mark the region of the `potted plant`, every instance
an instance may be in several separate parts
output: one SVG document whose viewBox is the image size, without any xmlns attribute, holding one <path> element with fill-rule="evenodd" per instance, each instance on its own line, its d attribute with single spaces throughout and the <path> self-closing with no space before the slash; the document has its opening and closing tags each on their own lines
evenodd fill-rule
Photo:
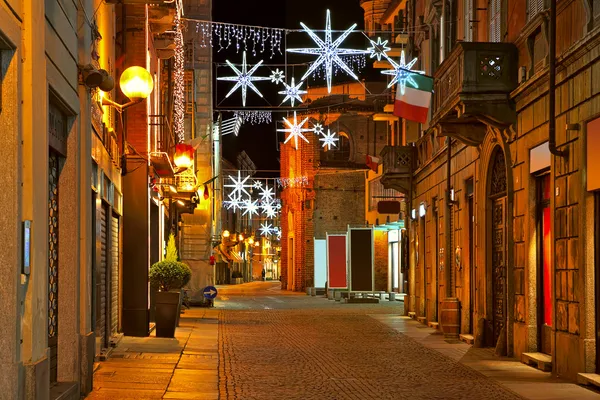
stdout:
<svg viewBox="0 0 600 400">
<path fill-rule="evenodd" d="M 149 276 L 151 285 L 159 291 L 156 293 L 155 302 L 156 337 L 174 337 L 175 330 L 180 302 L 181 292 L 180 290 L 191 277 L 191 271 L 187 265 L 177 261 L 169 260 L 163 260 L 151 266 Z"/>
<path fill-rule="evenodd" d="M 232 279 L 234 280 L 234 284 L 239 284 L 243 283 L 243 276 L 241 272 L 239 271 L 233 271 L 232 274 Z"/>
</svg>

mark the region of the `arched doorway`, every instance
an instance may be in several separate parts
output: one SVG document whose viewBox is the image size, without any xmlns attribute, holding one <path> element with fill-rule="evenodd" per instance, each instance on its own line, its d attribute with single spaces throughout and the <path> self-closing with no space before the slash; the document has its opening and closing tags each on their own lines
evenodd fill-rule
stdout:
<svg viewBox="0 0 600 400">
<path fill-rule="evenodd" d="M 490 171 L 491 175 L 488 188 L 488 193 L 489 203 L 491 207 L 491 247 L 491 267 L 492 289 L 492 321 L 493 343 L 496 344 L 501 333 L 506 323 L 507 317 L 507 216 L 507 188 L 506 165 L 505 157 L 501 148 L 498 146 L 494 150 L 491 158 Z"/>
</svg>

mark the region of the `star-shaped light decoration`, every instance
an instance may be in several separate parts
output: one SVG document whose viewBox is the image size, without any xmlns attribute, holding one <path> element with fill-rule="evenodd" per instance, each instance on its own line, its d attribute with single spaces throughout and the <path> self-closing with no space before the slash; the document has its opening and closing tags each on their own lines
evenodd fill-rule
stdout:
<svg viewBox="0 0 600 400">
<path fill-rule="evenodd" d="M 234 211 L 239 208 L 241 208 L 241 201 L 236 198 L 229 195 L 229 200 L 227 200 L 223 201 L 223 203 L 228 210 L 233 208 Z"/>
<path fill-rule="evenodd" d="M 407 64 L 405 61 L 405 55 L 403 50 L 401 53 L 400 63 L 398 64 L 388 57 L 388 61 L 393 65 L 391 66 L 395 69 L 381 71 L 382 74 L 391 75 L 394 77 L 388 85 L 388 88 L 392 87 L 396 82 L 400 85 L 401 93 L 404 94 L 407 81 L 416 86 L 417 85 L 412 76 L 414 74 L 424 74 L 424 71 L 411 70 L 411 69 L 417 61 L 417 58 L 415 58 Z"/>
<path fill-rule="evenodd" d="M 336 143 L 339 139 L 335 136 L 335 132 L 331 132 L 329 128 L 326 135 L 324 133 L 323 137 L 318 140 L 323 142 L 323 147 L 327 146 L 327 150 L 331 150 L 331 146 L 336 147 L 337 147 Z"/>
<path fill-rule="evenodd" d="M 266 183 L 265 188 L 262 189 L 260 194 L 262 201 L 267 202 L 268 202 L 273 198 L 274 194 L 274 193 L 273 189 L 268 187 L 268 183 L 267 185 Z"/>
<path fill-rule="evenodd" d="M 274 201 L 264 201 L 260 204 L 264 214 L 269 218 L 275 218 L 277 214 L 277 212 L 275 208 L 274 207 Z"/>
<path fill-rule="evenodd" d="M 309 117 L 306 117 L 302 122 L 298 124 L 297 120 L 296 111 L 294 111 L 294 117 L 293 124 L 284 117 L 283 120 L 288 126 L 288 128 L 282 129 L 277 129 L 277 131 L 289 133 L 289 134 L 283 144 L 287 143 L 290 139 L 294 138 L 296 150 L 298 147 L 298 137 L 302 138 L 305 142 L 309 143 L 308 139 L 303 135 L 303 132 L 311 132 L 313 129 L 303 128 L 304 124 L 308 121 Z"/>
<path fill-rule="evenodd" d="M 258 215 L 259 206 L 258 205 L 258 200 L 250 201 L 252 200 L 247 200 L 241 208 L 245 209 L 242 215 L 250 214 L 251 217 L 254 213 L 254 215 Z"/>
<path fill-rule="evenodd" d="M 242 105 L 246 106 L 246 98 L 247 88 L 249 87 L 262 98 L 263 96 L 253 83 L 253 81 L 262 81 L 269 80 L 269 77 L 262 77 L 252 76 L 264 60 L 262 60 L 251 68 L 249 72 L 247 69 L 248 65 L 246 63 L 246 52 L 244 51 L 241 71 L 233 64 L 229 60 L 225 60 L 228 65 L 234 72 L 237 76 L 223 77 L 217 78 L 217 80 L 237 82 L 236 83 L 233 88 L 225 95 L 226 99 L 240 87 L 242 88 Z"/>
<path fill-rule="evenodd" d="M 257 180 L 255 180 L 253 186 L 256 189 L 261 189 L 262 187 L 262 182 Z"/>
<path fill-rule="evenodd" d="M 234 188 L 230 195 L 230 198 L 234 198 L 241 201 L 242 193 L 245 193 L 249 197 L 251 197 L 250 193 L 245 189 L 251 187 L 251 185 L 245 183 L 250 177 L 249 175 L 244 178 L 241 178 L 241 172 L 238 170 L 237 179 L 229 174 L 229 178 L 234 184 L 225 185 L 223 186 Z"/>
<path fill-rule="evenodd" d="M 266 236 L 270 234 L 272 230 L 273 229 L 271 224 L 266 223 L 268 222 L 263 222 L 265 223 L 262 223 L 260 228 L 259 229 L 260 232 L 262 236 Z"/>
<path fill-rule="evenodd" d="M 369 53 L 368 51 L 355 49 L 344 49 L 339 47 L 356 26 L 356 24 L 353 25 L 343 33 L 334 41 L 332 41 L 332 36 L 330 12 L 328 9 L 326 15 L 325 40 L 321 40 L 312 30 L 302 23 L 300 24 L 305 32 L 308 34 L 319 48 L 309 48 L 287 49 L 288 52 L 298 53 L 303 54 L 318 55 L 317 59 L 306 72 L 300 80 L 304 80 L 314 72 L 319 66 L 324 65 L 326 73 L 326 77 L 328 93 L 331 93 L 332 70 L 334 64 L 356 80 L 359 80 L 356 75 L 340 57 L 342 55 L 356 55 Z"/>
<path fill-rule="evenodd" d="M 296 85 L 293 76 L 291 80 L 291 85 L 289 85 L 285 82 L 283 82 L 284 86 L 285 86 L 285 90 L 277 92 L 286 96 L 282 102 L 283 105 L 289 98 L 292 108 L 296 99 L 301 103 L 303 102 L 299 94 L 305 94 L 308 92 L 300 89 L 300 88 L 304 82 L 301 81 L 298 85 Z"/>
<path fill-rule="evenodd" d="M 378 37 L 376 42 L 369 38 L 372 47 L 368 48 L 370 52 L 370 58 L 376 57 L 378 61 L 381 61 L 381 56 L 386 57 L 386 53 L 392 49 L 387 46 L 388 40 L 382 42 L 380 37 Z"/>
<path fill-rule="evenodd" d="M 270 78 L 272 83 L 278 84 L 284 82 L 284 80 L 285 76 L 283 71 L 281 71 L 277 68 L 274 72 L 273 70 L 272 73 L 269 78 Z"/>
<path fill-rule="evenodd" d="M 324 134 L 324 128 L 322 124 L 318 122 L 314 124 L 313 125 L 312 131 L 318 136 L 322 134 Z"/>
</svg>

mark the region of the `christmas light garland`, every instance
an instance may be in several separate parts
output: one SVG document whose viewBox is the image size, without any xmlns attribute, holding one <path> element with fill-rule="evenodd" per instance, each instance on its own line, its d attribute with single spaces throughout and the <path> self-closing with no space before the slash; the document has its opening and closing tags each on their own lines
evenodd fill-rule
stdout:
<svg viewBox="0 0 600 400">
<path fill-rule="evenodd" d="M 249 122 L 253 125 L 258 124 L 263 124 L 263 123 L 267 124 L 272 122 L 272 115 L 271 111 L 249 110 L 238 111 L 234 112 L 234 117 L 239 118 L 245 123 Z"/>
<path fill-rule="evenodd" d="M 205 21 L 198 21 L 196 24 L 196 33 L 200 34 L 201 38 L 201 46 L 205 47 L 209 46 L 213 47 L 218 46 L 220 51 L 229 48 L 235 41 L 236 51 L 237 53 L 243 45 L 243 51 L 251 51 L 255 57 L 258 52 L 262 54 L 269 48 L 271 52 L 271 58 L 277 53 L 282 54 L 281 49 L 282 38 L 285 33 L 284 29 L 242 25 Z"/>
<path fill-rule="evenodd" d="M 185 57 L 184 39 L 181 27 L 181 22 L 179 14 L 177 14 L 174 19 L 175 27 L 175 43 L 176 45 L 174 61 L 174 106 L 173 129 L 179 143 L 183 143 L 185 139 L 185 130 L 184 126 L 185 112 L 185 86 L 184 79 Z"/>
</svg>

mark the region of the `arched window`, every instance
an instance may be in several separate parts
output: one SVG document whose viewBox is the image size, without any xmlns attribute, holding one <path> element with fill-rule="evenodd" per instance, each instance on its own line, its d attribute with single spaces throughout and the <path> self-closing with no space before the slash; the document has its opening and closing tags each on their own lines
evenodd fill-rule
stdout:
<svg viewBox="0 0 600 400">
<path fill-rule="evenodd" d="M 330 150 L 327 150 L 327 148 L 321 147 L 321 161 L 330 161 L 345 162 L 349 161 L 351 153 L 351 149 L 350 140 L 349 136 L 344 132 L 340 132 L 337 136 L 338 140 L 336 143 L 336 147 L 332 146 Z"/>
</svg>

